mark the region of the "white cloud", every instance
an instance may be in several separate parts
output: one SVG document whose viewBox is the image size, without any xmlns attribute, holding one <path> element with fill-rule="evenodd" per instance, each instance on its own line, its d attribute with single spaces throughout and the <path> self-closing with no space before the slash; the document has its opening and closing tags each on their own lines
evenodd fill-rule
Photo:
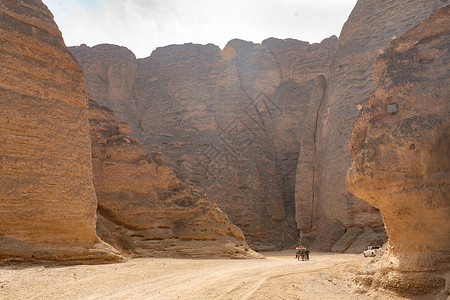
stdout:
<svg viewBox="0 0 450 300">
<path fill-rule="evenodd" d="M 311 42 L 318 42 L 334 34 L 339 35 L 342 26 L 357 0 L 264 0 L 147 0 L 44 0 L 55 16 L 55 20 L 63 34 L 67 45 L 77 45 L 85 43 L 91 46 L 102 43 L 111 43 L 125 46 L 131 50 L 139 57 L 146 57 L 157 47 L 190 42 L 202 44 L 213 43 L 223 48 L 230 39 L 239 38 L 259 43 L 267 37 L 294 38 Z"/>
</svg>

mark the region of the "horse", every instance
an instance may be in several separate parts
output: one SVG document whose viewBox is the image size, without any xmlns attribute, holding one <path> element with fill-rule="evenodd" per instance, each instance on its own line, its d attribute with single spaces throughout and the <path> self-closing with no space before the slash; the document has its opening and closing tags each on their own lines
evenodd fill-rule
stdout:
<svg viewBox="0 0 450 300">
<path fill-rule="evenodd" d="M 301 259 L 303 261 L 307 260 L 306 259 L 306 253 L 304 249 L 300 249 L 302 250 L 298 250 L 296 253 L 296 257 L 299 261 Z"/>
</svg>

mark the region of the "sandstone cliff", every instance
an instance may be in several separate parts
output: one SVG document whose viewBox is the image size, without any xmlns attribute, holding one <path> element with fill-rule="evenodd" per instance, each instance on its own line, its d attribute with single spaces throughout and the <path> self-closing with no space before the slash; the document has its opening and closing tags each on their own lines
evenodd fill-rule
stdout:
<svg viewBox="0 0 450 300">
<path fill-rule="evenodd" d="M 5 0 L 0 2 L 0 196 L 0 259 L 26 260 L 93 261 L 118 260 L 117 252 L 97 238 L 95 230 L 96 222 L 96 199 L 92 182 L 91 157 L 87 109 L 87 98 L 83 82 L 83 74 L 77 62 L 66 48 L 61 35 L 47 7 L 40 1 Z"/>
<path fill-rule="evenodd" d="M 298 169 L 306 167 L 308 178 L 312 173 L 313 179 L 305 178 L 301 173 L 297 173 L 296 200 L 296 218 L 303 240 L 313 240 L 315 236 L 319 235 L 312 245 L 315 249 L 329 251 L 333 245 L 321 237 L 332 235 L 343 240 L 332 250 L 341 251 L 358 252 L 371 243 L 382 243 L 385 238 L 382 220 L 378 211 L 363 201 L 348 193 L 345 183 L 345 173 L 350 163 L 348 148 L 348 139 L 353 123 L 367 100 L 370 92 L 374 88 L 373 75 L 373 68 L 376 57 L 386 48 L 393 39 L 415 26 L 434 11 L 445 5 L 445 1 L 415 1 L 407 0 L 385 1 L 359 0 L 344 26 L 339 38 L 339 44 L 330 69 L 326 90 L 318 115 L 314 139 L 315 155 L 313 161 L 300 157 Z M 352 239 L 359 247 L 347 247 Z M 309 188 L 302 188 L 308 180 Z"/>
<path fill-rule="evenodd" d="M 360 0 L 343 28 L 338 44 L 334 36 L 318 44 L 311 44 L 291 39 L 281 40 L 271 38 L 259 44 L 237 40 L 230 41 L 223 50 L 213 45 L 174 45 L 156 49 L 149 58 L 135 60 L 133 54 L 125 48 L 113 45 L 83 46 L 70 48 L 87 76 L 86 87 L 96 101 L 115 110 L 120 120 L 130 122 L 132 135 L 140 139 L 147 150 L 164 153 L 168 164 L 181 177 L 198 185 L 215 199 L 217 203 L 229 216 L 233 223 L 242 228 L 250 246 L 258 250 L 278 249 L 296 243 L 300 232 L 300 239 L 316 250 L 343 252 L 361 252 L 368 244 L 383 244 L 387 239 L 380 211 L 348 193 L 345 183 L 345 172 L 349 165 L 348 140 L 351 127 L 373 88 L 373 66 L 376 58 L 389 44 L 392 39 L 410 29 L 444 4 L 440 0 L 426 1 L 398 0 L 394 1 L 378 1 Z"/>
<path fill-rule="evenodd" d="M 409 31 L 393 41 L 390 46 L 377 60 L 374 74 L 376 86 L 354 126 L 350 140 L 352 163 L 347 176 L 347 182 L 350 191 L 380 209 L 389 237 L 390 245 L 381 259 L 370 272 L 361 274 L 358 282 L 409 293 L 427 293 L 446 288 L 440 295 L 446 300 L 449 294 L 450 258 L 450 221 L 449 217 L 450 205 L 450 88 L 449 48 L 450 42 L 450 7 L 446 6 Z"/>
<path fill-rule="evenodd" d="M 113 111 L 90 100 L 89 117 L 92 146 L 92 154 L 94 185 L 98 200 L 98 212 L 97 233 L 104 240 L 124 252 L 136 255 L 173 257 L 177 256 L 201 258 L 218 257 L 241 258 L 262 257 L 249 248 L 240 229 L 232 224 L 225 213 L 212 203 L 202 191 L 182 181 L 175 176 L 164 162 L 160 154 L 148 153 L 135 138 L 129 137 L 130 127 L 127 123 L 116 122 Z"/>
<path fill-rule="evenodd" d="M 325 79 L 337 41 L 334 36 L 318 44 L 311 44 L 295 40 L 279 40 L 271 38 L 259 44 L 236 40 L 231 40 L 222 51 L 214 45 L 176 45 L 156 49 L 150 57 L 134 61 L 132 53 L 121 47 L 110 45 L 101 45 L 90 48 L 83 46 L 70 48 L 81 65 L 87 77 L 86 86 L 96 101 L 117 111 L 120 120 L 131 121 L 133 135 L 141 139 L 146 149 L 163 153 L 168 163 L 180 177 L 199 186 L 215 199 L 220 208 L 226 212 L 233 223 L 242 228 L 249 244 L 253 248 L 261 250 L 277 249 L 295 244 L 299 238 L 295 218 L 294 187 L 302 126 L 311 126 L 308 111 L 316 111 Z"/>
</svg>

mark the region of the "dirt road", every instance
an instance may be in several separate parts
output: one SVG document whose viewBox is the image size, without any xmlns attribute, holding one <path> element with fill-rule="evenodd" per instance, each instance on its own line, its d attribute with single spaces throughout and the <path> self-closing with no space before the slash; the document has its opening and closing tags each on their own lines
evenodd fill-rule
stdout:
<svg viewBox="0 0 450 300">
<path fill-rule="evenodd" d="M 318 254 L 312 253 L 310 261 L 296 261 L 294 250 L 274 253 L 265 253 L 267 259 L 251 260 L 241 260 L 207 259 L 203 260 L 156 258 L 146 258 L 132 259 L 125 263 L 108 265 L 50 266 L 9 266 L 0 268 L 0 299 L 207 299 L 356 299 L 361 300 L 374 298 L 367 295 L 350 294 L 351 279 L 358 269 L 371 260 L 360 255 L 338 254 Z"/>
</svg>

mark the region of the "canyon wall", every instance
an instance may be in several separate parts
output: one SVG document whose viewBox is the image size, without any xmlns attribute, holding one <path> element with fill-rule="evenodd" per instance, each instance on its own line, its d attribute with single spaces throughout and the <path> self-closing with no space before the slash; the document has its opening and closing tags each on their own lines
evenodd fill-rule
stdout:
<svg viewBox="0 0 450 300">
<path fill-rule="evenodd" d="M 51 14 L 41 1 L 4 0 L 0 4 L 0 209 L 0 260 L 54 260 L 70 262 L 77 261 L 112 261 L 120 258 L 115 250 L 99 240 L 96 234 L 96 198 L 92 181 L 91 156 L 86 93 L 81 68 L 67 49 Z"/>
<path fill-rule="evenodd" d="M 300 241 L 315 250 L 357 253 L 370 244 L 383 244 L 387 238 L 379 210 L 350 194 L 345 186 L 345 173 L 350 163 L 348 139 L 352 126 L 374 87 L 373 68 L 376 57 L 397 37 L 419 23 L 431 13 L 444 5 L 446 1 L 420 1 L 404 0 L 376 1 L 360 0 L 357 4 L 343 28 L 338 42 L 334 36 L 316 45 L 291 39 L 281 40 L 270 38 L 259 44 L 233 39 L 221 50 L 213 45 L 173 45 L 156 49 L 149 58 L 137 59 L 127 48 L 111 45 L 81 46 L 70 49 L 80 63 L 87 79 L 86 87 L 95 100 L 117 112 L 118 118 L 131 124 L 131 134 L 141 140 L 145 150 L 163 153 L 169 166 L 183 179 L 202 188 L 244 233 L 250 246 L 257 250 L 273 250 L 290 246 Z"/>
<path fill-rule="evenodd" d="M 316 250 L 357 252 L 369 244 L 382 244 L 386 240 L 385 225 L 390 237 L 390 248 L 377 266 L 370 283 L 388 288 L 423 293 L 442 288 L 448 267 L 449 130 L 448 79 L 448 7 L 421 22 L 449 1 L 380 1 L 359 0 L 344 27 L 338 42 L 335 36 L 314 45 L 291 39 L 281 40 L 270 38 L 259 44 L 238 40 L 231 40 L 222 51 L 215 45 L 174 45 L 156 49 L 149 58 L 138 59 L 126 48 L 112 45 L 80 46 L 69 49 L 81 64 L 86 78 L 86 88 L 100 104 L 110 107 L 112 111 L 91 101 L 89 110 L 92 157 L 87 110 L 88 102 L 80 67 L 67 50 L 50 12 L 40 1 L 5 1 L 0 4 L 0 108 L 0 211 L 4 216 L 0 229 L 0 258 L 10 260 L 113 261 L 121 258 L 113 248 L 98 239 L 97 234 L 122 251 L 139 255 L 207 257 L 258 257 L 246 244 L 243 233 L 251 246 L 258 250 L 274 250 L 293 245 L 300 239 Z M 353 161 L 348 177 L 350 191 L 368 201 L 373 207 L 349 193 L 345 185 L 345 171 L 349 167 L 348 137 L 357 118 L 350 144 Z M 92 183 L 92 164 L 95 189 Z"/>
<path fill-rule="evenodd" d="M 298 241 L 298 232 L 295 220 L 294 190 L 297 161 L 300 149 L 301 128 L 308 117 L 308 111 L 316 109 L 323 93 L 325 79 L 337 41 L 334 36 L 318 44 L 311 44 L 295 40 L 267 39 L 261 45 L 239 40 L 231 40 L 222 51 L 215 45 L 176 45 L 159 48 L 148 58 L 135 60 L 133 54 L 125 48 L 112 45 L 101 45 L 90 48 L 84 45 L 70 49 L 80 63 L 86 75 L 86 87 L 96 101 L 117 111 L 119 120 L 131 121 L 131 134 L 140 139 L 147 150 L 161 152 L 167 159 L 167 163 L 181 178 L 202 188 L 244 233 L 250 246 L 258 250 L 272 250 L 293 245 Z"/>
<path fill-rule="evenodd" d="M 356 282 L 366 288 L 370 285 L 413 294 L 423 294 L 442 290 L 438 296 L 445 300 L 449 296 L 450 274 L 450 201 L 450 70 L 450 6 L 446 6 L 415 27 L 393 41 L 390 46 L 377 60 L 374 74 L 376 86 L 355 124 L 350 139 L 350 148 L 352 163 L 347 176 L 349 191 L 380 209 L 389 237 L 389 247 L 376 265 L 361 273 Z"/>
<path fill-rule="evenodd" d="M 182 257 L 201 258 L 221 257 L 232 258 L 256 258 L 263 257 L 250 249 L 245 241 L 242 231 L 231 223 L 226 214 L 215 205 L 203 191 L 181 180 L 172 173 L 160 154 L 147 152 L 136 139 L 128 136 L 130 125 L 116 121 L 113 111 L 90 100 L 89 105 L 89 118 L 92 146 L 93 180 L 98 202 L 98 212 L 97 233 L 104 240 L 123 252 L 136 256 Z"/>
<path fill-rule="evenodd" d="M 386 240 L 382 220 L 377 210 L 348 192 L 345 183 L 345 174 L 351 161 L 348 149 L 348 140 L 352 126 L 368 98 L 370 92 L 374 87 L 373 70 L 376 57 L 387 47 L 391 41 L 419 23 L 433 12 L 445 5 L 445 1 L 416 1 L 406 0 L 384 1 L 359 0 L 344 26 L 339 38 L 339 43 L 330 70 L 323 102 L 319 110 L 315 135 L 315 156 L 313 161 L 306 160 L 314 179 L 306 179 L 299 170 L 297 177 L 296 205 L 297 223 L 301 231 L 301 238 L 306 241 L 311 240 L 313 249 L 357 252 L 371 243 L 381 243 Z M 309 180 L 310 189 L 303 189 L 305 180 Z M 304 160 L 300 156 L 299 169 L 304 167 Z M 334 248 L 330 240 L 338 243 Z M 352 239 L 354 245 L 359 247 L 349 246 Z"/>
</svg>

